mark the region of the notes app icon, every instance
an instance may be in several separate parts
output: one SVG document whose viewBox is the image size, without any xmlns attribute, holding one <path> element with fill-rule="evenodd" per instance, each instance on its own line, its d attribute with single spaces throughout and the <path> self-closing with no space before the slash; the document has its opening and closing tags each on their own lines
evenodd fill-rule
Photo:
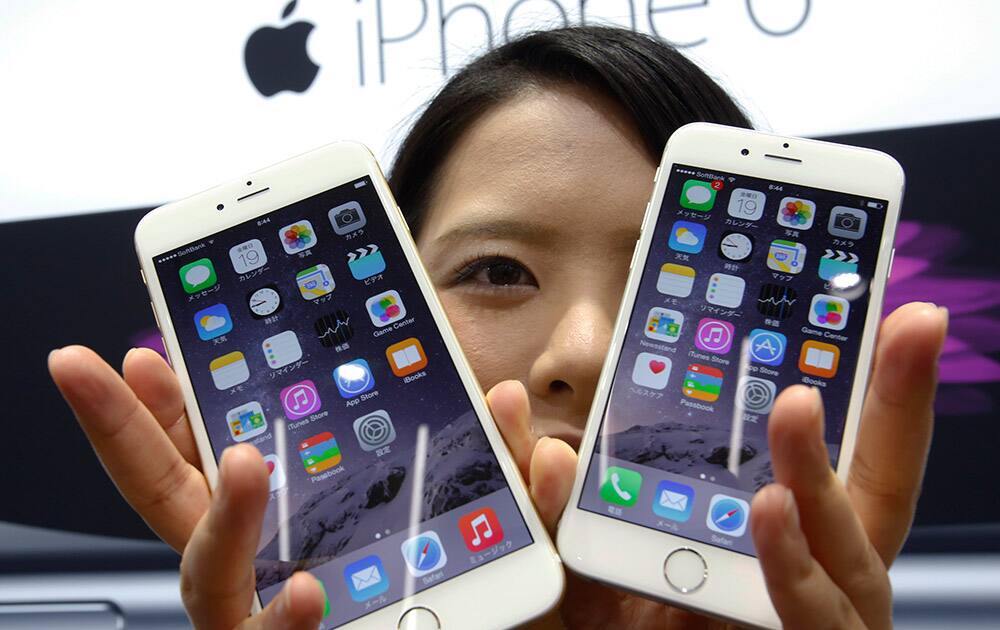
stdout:
<svg viewBox="0 0 1000 630">
<path fill-rule="evenodd" d="M 243 353 L 236 351 L 216 358 L 210 362 L 209 367 L 213 382 L 216 388 L 220 390 L 225 390 L 249 380 L 249 370 Z"/>
<path fill-rule="evenodd" d="M 504 538 L 503 529 L 494 511 L 490 507 L 485 507 L 465 515 L 459 519 L 459 528 L 468 549 L 472 552 L 478 552 L 500 543 Z"/>
<path fill-rule="evenodd" d="M 657 290 L 663 294 L 679 297 L 689 297 L 692 291 L 696 274 L 695 270 L 691 267 L 669 263 L 662 265 L 657 282 Z"/>
</svg>

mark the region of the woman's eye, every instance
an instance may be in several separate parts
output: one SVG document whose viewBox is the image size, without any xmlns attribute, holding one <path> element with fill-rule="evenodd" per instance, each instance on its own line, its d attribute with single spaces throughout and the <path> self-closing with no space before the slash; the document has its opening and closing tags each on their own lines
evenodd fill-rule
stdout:
<svg viewBox="0 0 1000 630">
<path fill-rule="evenodd" d="M 493 258 L 474 261 L 464 266 L 458 273 L 457 283 L 468 283 L 482 285 L 486 285 L 490 288 L 521 286 L 537 287 L 537 282 L 533 275 L 522 265 L 514 260 L 501 258 Z"/>
</svg>

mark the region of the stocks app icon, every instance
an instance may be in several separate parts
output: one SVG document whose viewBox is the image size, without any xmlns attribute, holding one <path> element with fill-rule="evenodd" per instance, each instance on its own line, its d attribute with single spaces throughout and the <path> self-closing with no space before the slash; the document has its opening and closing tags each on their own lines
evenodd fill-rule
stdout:
<svg viewBox="0 0 1000 630">
<path fill-rule="evenodd" d="M 328 348 L 344 343 L 353 337 L 353 330 L 350 324 L 350 318 L 347 312 L 338 308 L 333 313 L 325 315 L 315 321 L 314 326 L 317 336 L 322 346 Z"/>
<path fill-rule="evenodd" d="M 797 299 L 797 291 L 787 286 L 767 283 L 762 286 L 759 294 L 757 306 L 759 312 L 766 316 L 781 319 L 786 319 L 792 315 L 794 305 Z"/>
</svg>

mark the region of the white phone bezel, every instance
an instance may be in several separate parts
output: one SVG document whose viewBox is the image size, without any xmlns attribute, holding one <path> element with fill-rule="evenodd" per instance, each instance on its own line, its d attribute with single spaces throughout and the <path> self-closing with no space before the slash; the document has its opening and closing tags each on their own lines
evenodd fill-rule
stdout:
<svg viewBox="0 0 1000 630">
<path fill-rule="evenodd" d="M 156 256 L 351 181 L 370 176 L 398 240 L 447 347 L 523 517 L 534 540 L 534 544 L 341 626 L 351 630 L 395 628 L 404 613 L 415 606 L 432 609 L 444 628 L 482 627 L 484 609 L 490 609 L 490 622 L 504 628 L 536 618 L 555 606 L 563 592 L 564 576 L 557 553 L 531 501 L 518 470 L 490 414 L 479 385 L 468 364 L 419 256 L 405 221 L 371 152 L 361 144 L 341 142 L 327 145 L 191 197 L 153 210 L 140 221 L 135 231 L 135 246 L 165 347 L 180 382 L 188 414 L 206 476 L 213 489 L 217 482 L 218 469 L 154 264 Z M 495 606 L 496 586 L 503 585 L 504 598 L 518 605 Z M 237 202 L 240 197 L 266 187 L 266 191 Z M 260 611 L 260 598 L 255 592 L 253 612 Z"/>
<path fill-rule="evenodd" d="M 838 477 L 845 480 L 854 448 L 893 250 L 892 245 L 899 214 L 904 182 L 903 170 L 893 158 L 881 152 L 704 123 L 693 123 L 680 128 L 669 138 L 646 211 L 610 347 L 603 368 L 580 449 L 575 485 L 559 526 L 557 544 L 565 564 L 574 571 L 615 586 L 730 621 L 768 628 L 780 628 L 780 622 L 769 598 L 757 558 L 580 509 L 578 505 L 595 446 L 641 277 L 654 239 L 654 231 L 674 164 L 682 164 L 719 171 L 888 200 L 886 217 L 879 244 L 879 253 L 870 287 L 870 302 L 865 320 L 837 470 Z M 708 567 L 708 577 L 700 588 L 685 594 L 673 590 L 664 579 L 664 564 L 667 554 L 681 546 L 700 552 Z"/>
</svg>

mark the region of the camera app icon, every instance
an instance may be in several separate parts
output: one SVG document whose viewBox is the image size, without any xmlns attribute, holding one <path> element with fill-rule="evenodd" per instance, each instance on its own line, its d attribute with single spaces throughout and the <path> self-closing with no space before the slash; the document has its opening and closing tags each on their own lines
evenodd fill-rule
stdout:
<svg viewBox="0 0 1000 630">
<path fill-rule="evenodd" d="M 863 237 L 865 232 L 868 216 L 866 212 L 862 210 L 843 206 L 835 206 L 832 210 L 828 225 L 828 231 L 831 235 L 851 239 L 859 239 Z"/>
<path fill-rule="evenodd" d="M 329 219 L 336 234 L 341 235 L 345 235 L 360 229 L 366 225 L 366 217 L 359 203 L 354 201 L 351 201 L 331 209 L 328 213 Z"/>
</svg>

